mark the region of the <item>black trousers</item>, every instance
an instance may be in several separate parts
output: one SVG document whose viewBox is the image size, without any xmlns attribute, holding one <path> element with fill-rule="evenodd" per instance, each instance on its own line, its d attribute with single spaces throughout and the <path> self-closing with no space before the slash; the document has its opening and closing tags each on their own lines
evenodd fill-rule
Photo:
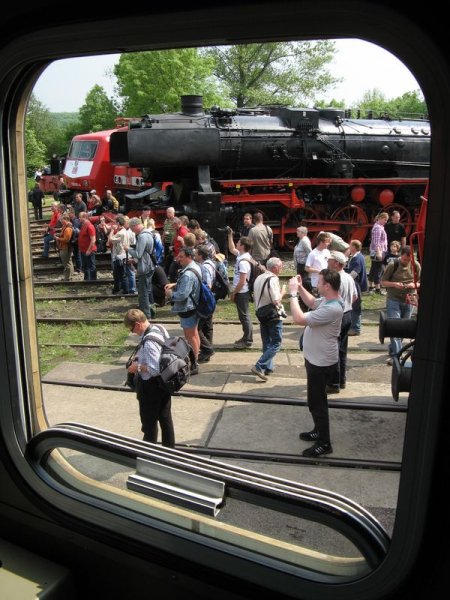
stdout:
<svg viewBox="0 0 450 600">
<path fill-rule="evenodd" d="M 162 445 L 168 447 L 175 447 L 175 438 L 174 429 L 171 412 L 171 395 L 161 388 L 156 378 L 152 378 L 146 381 L 138 376 L 136 388 L 139 405 L 139 410 L 142 427 L 141 428 L 144 435 L 143 440 L 153 443 L 157 443 L 158 433 L 158 422 L 161 428 Z"/>
<path fill-rule="evenodd" d="M 344 313 L 343 316 L 339 338 L 338 342 L 339 344 L 339 361 L 333 374 L 330 381 L 328 382 L 330 385 L 338 387 L 346 383 L 346 366 L 348 346 L 348 333 L 351 327 L 351 310 Z"/>
<path fill-rule="evenodd" d="M 198 331 L 200 339 L 200 352 L 207 354 L 211 354 L 214 352 L 213 341 L 213 313 L 209 317 L 205 318 L 200 318 L 198 324 Z"/>
<path fill-rule="evenodd" d="M 330 443 L 330 438 L 329 415 L 326 388 L 327 381 L 337 366 L 337 363 L 330 366 L 316 366 L 309 362 L 305 358 L 305 364 L 307 376 L 307 397 L 308 407 L 314 423 L 314 430 L 319 433 L 318 443 Z"/>
</svg>

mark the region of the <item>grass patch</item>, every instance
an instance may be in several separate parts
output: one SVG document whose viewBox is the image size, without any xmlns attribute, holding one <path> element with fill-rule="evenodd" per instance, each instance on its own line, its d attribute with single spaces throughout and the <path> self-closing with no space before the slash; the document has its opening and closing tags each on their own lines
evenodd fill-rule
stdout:
<svg viewBox="0 0 450 600">
<path fill-rule="evenodd" d="M 38 323 L 38 338 L 40 346 L 40 362 L 42 375 L 46 374 L 61 362 L 86 362 L 107 363 L 116 361 L 124 352 L 124 344 L 129 332 L 122 324 L 91 324 L 81 323 L 67 324 L 63 327 L 55 324 Z M 76 348 L 68 344 L 98 344 L 106 346 L 102 348 L 92 347 Z M 48 346 L 44 344 L 57 344 L 62 345 L 54 346 Z"/>
<path fill-rule="evenodd" d="M 104 323 L 99 324 L 85 323 L 71 323 L 67 324 L 63 327 L 59 324 L 38 323 L 38 337 L 41 344 L 49 343 L 86 344 L 115 345 L 122 345 L 125 341 L 129 333 L 123 324 L 118 324 L 114 323 L 110 324 Z"/>
</svg>

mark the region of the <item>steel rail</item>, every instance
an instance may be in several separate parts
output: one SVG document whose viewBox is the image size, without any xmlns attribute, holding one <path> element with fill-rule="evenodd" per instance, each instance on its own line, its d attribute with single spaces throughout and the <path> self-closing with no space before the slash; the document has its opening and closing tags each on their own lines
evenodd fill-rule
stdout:
<svg viewBox="0 0 450 600">
<path fill-rule="evenodd" d="M 300 455 L 272 452 L 259 452 L 250 450 L 221 448 L 198 446 L 194 446 L 187 444 L 176 444 L 177 449 L 196 454 L 223 458 L 265 462 L 279 462 L 285 464 L 311 464 L 331 467 L 365 469 L 381 471 L 401 472 L 401 462 L 361 459 L 355 459 L 337 458 L 326 456 L 319 458 L 308 458 Z"/>
<path fill-rule="evenodd" d="M 220 479 L 226 485 L 226 496 L 325 525 L 340 533 L 354 544 L 361 553 L 370 568 L 375 568 L 384 560 L 390 544 L 389 537 L 377 520 L 364 509 L 345 497 L 310 486 L 305 486 L 266 475 L 227 465 L 222 465 L 205 458 L 194 460 L 181 451 L 162 449 L 156 445 L 138 441 L 91 427 L 69 423 L 50 428 L 37 434 L 28 444 L 26 453 L 28 458 L 38 473 L 48 478 L 49 473 L 47 469 L 49 456 L 54 449 L 64 447 L 91 454 L 98 457 L 131 467 L 135 467 L 137 458 L 146 458 L 179 469 L 196 474 Z"/>
<path fill-rule="evenodd" d="M 256 395 L 216 392 L 206 392 L 199 390 L 185 390 L 183 391 L 174 392 L 173 396 L 181 397 L 233 401 L 238 401 L 248 403 L 252 403 L 271 404 L 283 406 L 307 406 L 307 401 L 296 398 Z M 408 409 L 407 405 L 397 404 L 366 403 L 347 401 L 337 401 L 329 400 L 328 403 L 329 408 L 366 411 L 385 412 L 406 413 Z M 132 390 L 125 386 L 98 384 L 51 379 L 43 377 L 42 383 L 53 385 L 91 389 L 98 389 L 130 393 Z"/>
</svg>

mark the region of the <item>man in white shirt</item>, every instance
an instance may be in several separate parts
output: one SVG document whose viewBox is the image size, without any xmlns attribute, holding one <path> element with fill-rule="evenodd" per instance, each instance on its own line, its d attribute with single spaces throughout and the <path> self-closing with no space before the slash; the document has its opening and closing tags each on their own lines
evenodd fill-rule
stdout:
<svg viewBox="0 0 450 600">
<path fill-rule="evenodd" d="M 232 291 L 230 297 L 231 301 L 236 303 L 238 315 L 243 331 L 243 337 L 234 343 L 234 347 L 238 349 L 248 348 L 252 347 L 253 341 L 253 331 L 252 322 L 249 310 L 250 295 L 248 283 L 250 278 L 252 257 L 250 253 L 252 246 L 250 239 L 244 235 L 237 241 L 235 246 L 232 236 L 232 230 L 228 228 L 228 244 L 229 250 L 236 258 L 232 287 Z"/>
<path fill-rule="evenodd" d="M 273 305 L 275 309 L 274 314 L 277 317 L 267 322 L 260 321 L 260 331 L 263 348 L 263 352 L 253 368 L 251 369 L 252 373 L 264 381 L 267 381 L 268 377 L 273 371 L 273 362 L 274 358 L 280 349 L 282 341 L 282 330 L 283 306 L 281 301 L 286 291 L 285 285 L 280 289 L 279 275 L 283 267 L 282 261 L 277 257 L 270 257 L 266 264 L 267 271 L 258 276 L 255 280 L 254 287 L 254 295 L 255 309 L 269 305 Z"/>
<path fill-rule="evenodd" d="M 308 255 L 305 266 L 305 271 L 309 273 L 313 295 L 317 295 L 318 287 L 319 273 L 324 269 L 328 268 L 328 259 L 330 255 L 328 248 L 332 240 L 330 234 L 326 232 L 321 232 L 317 237 L 317 243 L 315 248 Z"/>
</svg>

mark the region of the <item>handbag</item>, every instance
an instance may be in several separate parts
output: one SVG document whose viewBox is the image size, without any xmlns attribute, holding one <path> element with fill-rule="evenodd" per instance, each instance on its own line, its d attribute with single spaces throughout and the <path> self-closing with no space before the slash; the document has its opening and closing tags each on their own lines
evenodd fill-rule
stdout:
<svg viewBox="0 0 450 600">
<path fill-rule="evenodd" d="M 127 371 L 127 377 L 125 383 L 125 385 L 131 389 L 133 391 L 135 391 L 136 387 L 137 373 L 132 373 Z M 135 357 L 137 350 L 140 347 L 138 346 L 133 352 L 126 364 L 126 369 L 128 369 L 135 360 L 137 360 Z"/>
<path fill-rule="evenodd" d="M 257 318 L 258 318 L 259 322 L 265 324 L 279 319 L 279 314 L 276 308 L 273 304 L 269 304 L 258 308 L 255 312 Z"/>
<path fill-rule="evenodd" d="M 260 307 L 258 303 L 258 308 L 256 309 L 255 314 L 261 324 L 266 324 L 279 319 L 279 314 L 278 310 L 274 304 L 272 303 Z M 272 276 L 267 278 L 262 287 L 259 300 L 261 301 L 263 295 L 264 287 L 268 285 Z M 268 287 L 269 296 L 271 299 L 270 287 Z"/>
</svg>

